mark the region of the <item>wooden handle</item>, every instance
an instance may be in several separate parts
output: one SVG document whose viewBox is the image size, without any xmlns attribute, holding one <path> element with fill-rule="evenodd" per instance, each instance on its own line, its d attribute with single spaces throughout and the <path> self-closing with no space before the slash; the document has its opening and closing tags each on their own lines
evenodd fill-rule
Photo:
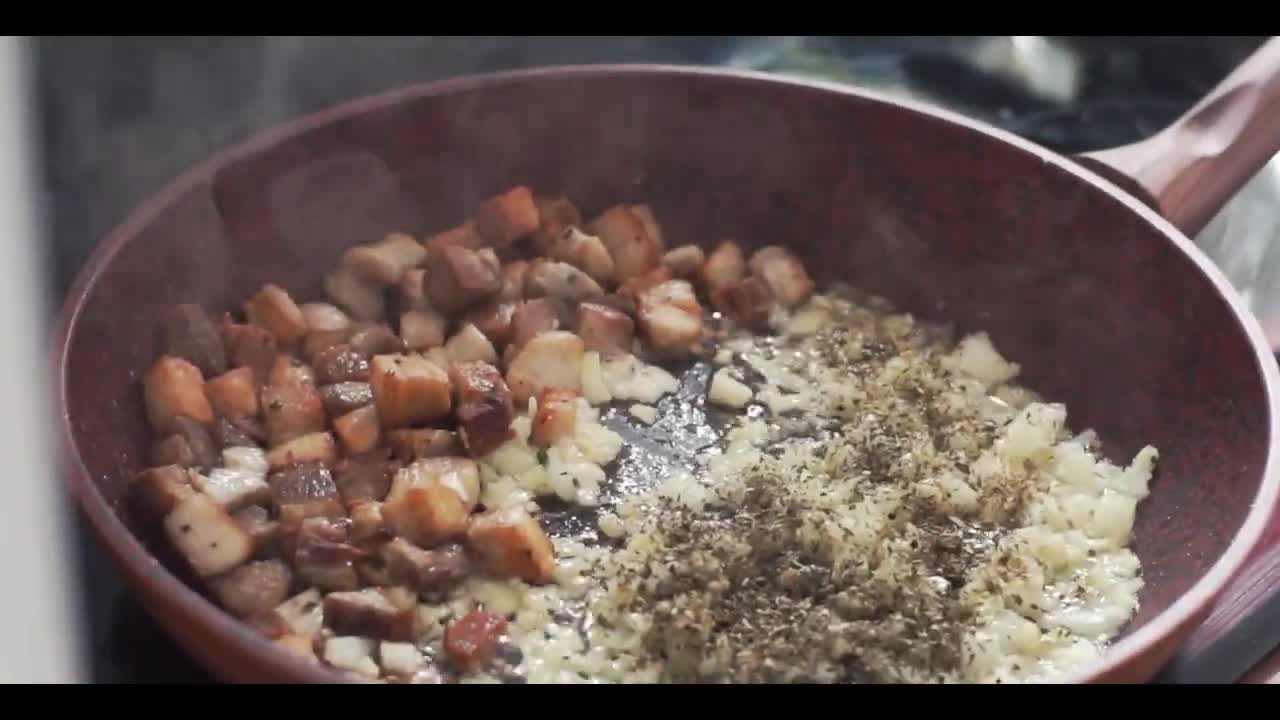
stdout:
<svg viewBox="0 0 1280 720">
<path fill-rule="evenodd" d="M 1194 107 L 1167 128 L 1142 142 L 1077 156 L 1081 162 L 1143 199 L 1188 236 L 1194 236 L 1280 149 L 1280 38 L 1273 37 L 1269 40 Z"/>
</svg>

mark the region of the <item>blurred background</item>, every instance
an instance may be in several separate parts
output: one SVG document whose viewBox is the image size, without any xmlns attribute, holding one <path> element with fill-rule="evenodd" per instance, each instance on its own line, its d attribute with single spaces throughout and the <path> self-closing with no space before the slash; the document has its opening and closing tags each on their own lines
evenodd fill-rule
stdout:
<svg viewBox="0 0 1280 720">
<path fill-rule="evenodd" d="M 891 36 L 790 37 L 684 36 L 658 37 L 341 37 L 339 38 L 45 37 L 34 40 L 30 76 L 36 95 L 41 150 L 34 159 L 44 174 L 48 220 L 49 313 L 54 312 L 91 249 L 136 205 L 170 179 L 217 150 L 256 131 L 348 99 L 447 76 L 537 65 L 640 61 L 733 66 L 836 80 L 940 104 L 1066 153 L 1121 145 L 1147 137 L 1185 111 L 1267 38 L 1263 37 Z M 99 682 L 202 682 L 208 678 L 170 642 L 125 591 L 112 566 L 77 517 L 75 540 L 82 552 L 82 604 L 88 626 L 88 680 Z M 1243 293 L 1265 326 L 1280 334 L 1280 161 L 1274 159 L 1196 239 Z"/>
</svg>

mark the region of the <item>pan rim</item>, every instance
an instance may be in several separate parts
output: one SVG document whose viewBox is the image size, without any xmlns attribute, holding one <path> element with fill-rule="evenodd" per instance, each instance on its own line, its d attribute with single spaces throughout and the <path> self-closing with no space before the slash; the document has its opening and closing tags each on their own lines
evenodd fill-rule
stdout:
<svg viewBox="0 0 1280 720">
<path fill-rule="evenodd" d="M 529 81 L 567 81 L 615 76 L 681 76 L 796 88 L 868 101 L 949 123 L 1040 159 L 1058 171 L 1070 174 L 1142 218 L 1196 266 L 1226 303 L 1250 343 L 1268 400 L 1268 444 L 1262 477 L 1248 513 L 1223 553 L 1188 590 L 1143 626 L 1111 645 L 1099 660 L 1060 677 L 1056 682 L 1073 684 L 1093 681 L 1117 670 L 1174 636 L 1179 628 L 1210 612 L 1212 604 L 1259 544 L 1280 493 L 1280 370 L 1260 325 L 1221 270 L 1193 242 L 1160 215 L 1106 179 L 1062 155 L 989 124 L 934 105 L 842 83 L 786 74 L 695 64 L 601 63 L 576 65 L 556 65 L 464 75 L 402 87 L 354 99 L 268 127 L 212 154 L 141 201 L 100 241 L 76 275 L 62 305 L 53 337 L 52 354 L 63 478 L 105 548 L 128 575 L 138 576 L 207 630 L 222 636 L 240 655 L 256 657 L 305 682 L 332 682 L 343 679 L 334 672 L 306 663 L 231 617 L 163 566 L 114 512 L 82 460 L 69 408 L 67 358 L 70 341 L 87 300 L 99 279 L 125 245 L 178 199 L 231 164 L 334 122 L 418 99 L 494 88 Z"/>
</svg>

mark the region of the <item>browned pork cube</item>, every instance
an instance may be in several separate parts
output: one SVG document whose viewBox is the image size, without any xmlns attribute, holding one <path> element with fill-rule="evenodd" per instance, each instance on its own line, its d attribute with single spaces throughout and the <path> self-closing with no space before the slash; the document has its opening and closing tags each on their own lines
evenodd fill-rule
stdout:
<svg viewBox="0 0 1280 720">
<path fill-rule="evenodd" d="M 602 240 L 596 236 L 587 234 L 575 228 L 570 228 L 562 234 L 558 244 L 556 257 L 580 269 L 598 283 L 603 285 L 612 283 L 615 273 L 615 266 L 612 258 Z"/>
<path fill-rule="evenodd" d="M 398 473 L 386 500 L 383 504 L 383 515 L 389 527 L 395 534 L 423 547 L 429 547 L 463 536 L 466 532 L 470 508 L 467 502 L 459 493 L 436 478 L 422 478 L 420 473 L 407 473 L 408 467 Z"/>
<path fill-rule="evenodd" d="M 578 208 L 566 197 L 562 195 L 536 196 L 535 201 L 539 215 L 539 226 L 532 235 L 536 251 L 543 256 L 554 256 L 560 237 L 569 229 L 583 225 L 583 218 Z"/>
<path fill-rule="evenodd" d="M 316 383 L 321 386 L 343 382 L 367 382 L 370 372 L 368 357 L 347 344 L 341 344 L 332 347 L 319 354 L 313 362 L 316 375 Z"/>
<path fill-rule="evenodd" d="M 176 418 L 184 417 L 203 424 L 212 424 L 216 418 L 204 391 L 204 379 L 199 369 L 186 360 L 170 356 L 161 356 L 144 375 L 143 388 L 148 419 L 153 429 L 159 433 L 170 433 L 174 431 Z"/>
<path fill-rule="evenodd" d="M 323 399 L 315 386 L 307 382 L 265 386 L 261 391 L 260 400 L 269 441 L 272 446 L 277 446 L 304 435 L 325 430 L 326 425 Z"/>
<path fill-rule="evenodd" d="M 537 258 L 531 263 L 525 277 L 525 294 L 527 298 L 549 297 L 562 299 L 574 303 L 604 295 L 603 289 L 591 276 L 569 263 Z"/>
<path fill-rule="evenodd" d="M 485 244 L 497 247 L 504 247 L 519 238 L 534 232 L 539 226 L 539 213 L 532 194 L 528 187 L 518 186 L 482 202 L 473 215 L 476 230 Z"/>
<path fill-rule="evenodd" d="M 372 450 L 378 445 L 380 430 L 379 420 L 376 407 L 369 405 L 352 411 L 333 420 L 334 430 L 347 453 L 362 453 Z"/>
<path fill-rule="evenodd" d="M 324 600 L 324 616 L 326 624 L 337 634 L 407 642 L 415 640 L 418 630 L 418 615 L 415 605 L 398 604 L 384 591 L 374 588 L 367 588 L 359 591 L 330 593 Z"/>
<path fill-rule="evenodd" d="M 576 332 L 583 342 L 586 350 L 599 352 L 606 355 L 630 352 L 634 334 L 634 322 L 631 317 L 620 311 L 610 307 L 594 303 L 581 303 L 577 309 L 577 317 Z"/>
<path fill-rule="evenodd" d="M 527 342 L 511 362 L 507 370 L 506 379 L 517 407 L 525 407 L 529 399 L 546 389 L 557 388 L 577 393 L 581 392 L 582 365 L 585 349 L 582 339 L 569 332 L 555 330 L 542 333 Z"/>
<path fill-rule="evenodd" d="M 453 456 L 422 459 L 413 462 L 403 468 L 397 475 L 396 481 L 402 485 L 417 487 L 438 483 L 454 491 L 462 499 L 469 512 L 478 505 L 481 492 L 481 484 L 478 464 L 470 458 Z M 392 495 L 397 490 L 393 484 Z"/>
<path fill-rule="evenodd" d="M 160 521 L 171 512 L 182 500 L 196 493 L 190 481 L 191 477 L 185 468 L 176 465 L 148 468 L 134 477 L 129 489 L 130 499 L 133 505 L 143 517 L 150 521 Z"/>
<path fill-rule="evenodd" d="M 257 385 L 252 368 L 239 366 L 205 382 L 205 393 L 216 413 L 225 418 L 256 416 L 259 411 L 259 401 Z"/>
<path fill-rule="evenodd" d="M 640 327 L 651 347 L 659 352 L 674 353 L 688 353 L 701 341 L 703 324 L 702 310 L 690 282 L 683 280 L 670 280 L 645 290 L 637 298 L 637 314 Z"/>
<path fill-rule="evenodd" d="M 518 302 L 524 298 L 525 280 L 530 264 L 528 260 L 514 260 L 503 266 L 501 271 L 502 287 L 497 299 L 503 302 Z"/>
<path fill-rule="evenodd" d="M 499 262 L 492 254 L 457 246 L 449 246 L 431 253 L 427 269 L 427 293 L 434 308 L 445 314 L 451 314 L 494 297 L 500 292 L 502 285 Z"/>
<path fill-rule="evenodd" d="M 247 367 L 253 369 L 255 382 L 265 384 L 278 355 L 278 347 L 276 339 L 269 331 L 256 325 L 240 324 L 224 320 L 222 331 L 227 347 L 230 364 L 236 367 Z"/>
<path fill-rule="evenodd" d="M 336 517 L 344 515 L 344 508 L 333 476 L 328 467 L 319 462 L 307 462 L 293 465 L 274 472 L 268 478 L 273 502 L 279 515 L 287 505 L 302 508 L 299 517 Z"/>
<path fill-rule="evenodd" d="M 374 400 L 371 384 L 364 382 L 339 382 L 319 388 L 326 414 L 330 417 L 336 418 L 356 410 L 373 404 Z"/>
<path fill-rule="evenodd" d="M 713 296 L 722 289 L 737 283 L 746 276 L 746 260 L 740 245 L 735 240 L 727 239 L 721 241 L 706 259 L 698 274 L 699 281 L 708 296 Z"/>
<path fill-rule="evenodd" d="M 253 538 L 255 549 L 255 554 L 260 556 L 268 553 L 273 550 L 279 535 L 280 527 L 278 522 L 271 519 L 269 511 L 260 505 L 252 505 L 236 511 L 232 515 L 233 520 Z"/>
<path fill-rule="evenodd" d="M 385 299 L 382 287 L 376 283 L 362 277 L 351 269 L 346 267 L 341 267 L 324 277 L 324 288 L 329 298 L 358 321 L 373 322 L 383 319 L 385 311 Z"/>
<path fill-rule="evenodd" d="M 412 237 L 404 233 L 390 233 L 380 241 L 354 247 L 347 250 L 342 257 L 341 264 L 364 278 L 382 285 L 392 285 L 398 283 L 406 271 L 425 262 L 428 251 Z"/>
<path fill-rule="evenodd" d="M 265 425 L 257 417 L 244 417 L 234 418 L 222 417 L 215 423 L 213 434 L 216 441 L 223 448 L 240 446 L 247 447 L 257 447 L 266 441 Z"/>
<path fill-rule="evenodd" d="M 418 459 L 451 455 L 461 452 L 462 448 L 457 434 L 446 430 L 430 428 L 394 430 L 386 433 L 387 443 L 396 458 L 406 462 Z"/>
<path fill-rule="evenodd" d="M 464 547 L 455 543 L 445 544 L 431 550 L 424 550 L 401 538 L 396 538 L 381 548 L 381 554 L 390 579 L 396 584 L 410 587 L 423 594 L 444 593 L 450 591 L 466 579 L 471 570 L 470 560 Z"/>
<path fill-rule="evenodd" d="M 427 249 L 429 255 L 446 247 L 457 246 L 472 249 L 478 249 L 483 247 L 484 243 L 477 231 L 476 224 L 469 220 L 461 224 L 430 237 L 425 240 L 423 244 Z"/>
<path fill-rule="evenodd" d="M 546 448 L 551 447 L 561 440 L 573 436 L 577 420 L 577 394 L 566 390 L 552 388 L 542 391 L 537 397 L 538 410 L 531 424 L 530 442 L 536 446 Z"/>
<path fill-rule="evenodd" d="M 337 306 L 327 303 L 314 302 L 301 305 L 300 309 L 307 327 L 307 335 L 304 340 L 303 351 L 307 359 L 313 359 L 322 352 L 335 345 L 343 343 L 353 330 L 353 324 L 350 317 Z"/>
<path fill-rule="evenodd" d="M 781 246 L 769 246 L 760 249 L 752 255 L 748 265 L 753 275 L 761 279 L 769 289 L 774 298 L 787 307 L 794 307 L 808 300 L 816 286 L 797 256 Z"/>
<path fill-rule="evenodd" d="M 287 354 L 282 354 L 276 357 L 267 381 L 268 385 L 282 385 L 303 384 L 314 385 L 316 381 L 315 371 L 301 359 Z"/>
<path fill-rule="evenodd" d="M 698 245 L 685 245 L 668 251 L 662 258 L 663 264 L 671 268 L 676 277 L 692 278 L 701 268 L 706 258 L 704 251 Z"/>
<path fill-rule="evenodd" d="M 316 462 L 326 463 L 333 462 L 337 457 L 337 449 L 333 436 L 328 432 L 318 432 L 304 435 L 272 448 L 267 454 L 268 463 L 273 470 L 299 463 Z"/>
<path fill-rule="evenodd" d="M 668 265 L 660 265 L 642 274 L 636 276 L 621 285 L 618 290 L 618 295 L 634 304 L 640 294 L 655 286 L 668 281 L 674 279 L 674 271 Z"/>
<path fill-rule="evenodd" d="M 153 446 L 151 462 L 153 466 L 175 465 L 206 470 L 217 464 L 220 458 L 218 447 L 206 427 L 185 417 L 178 417 L 172 422 L 173 433 Z"/>
<path fill-rule="evenodd" d="M 388 537 L 389 531 L 382 513 L 382 502 L 370 501 L 358 501 L 350 506 L 350 516 L 351 522 L 349 533 L 352 542 L 359 543 L 377 539 L 382 540 Z"/>
<path fill-rule="evenodd" d="M 334 468 L 334 479 L 344 502 L 349 506 L 368 501 L 382 501 L 388 495 L 394 476 L 401 466 L 399 462 L 390 459 L 390 453 L 386 448 L 358 455 L 352 455 L 342 459 Z"/>
<path fill-rule="evenodd" d="M 500 348 L 506 345 L 510 340 L 513 317 L 517 306 L 516 302 L 492 302 L 469 309 L 463 316 L 462 321 L 475 326 L 490 342 L 496 348 Z"/>
<path fill-rule="evenodd" d="M 497 654 L 501 642 L 508 629 L 508 622 L 504 616 L 483 609 L 476 609 L 463 616 L 452 621 L 446 626 L 444 634 L 444 649 L 449 661 L 463 674 L 475 673 L 484 669 L 493 661 Z"/>
<path fill-rule="evenodd" d="M 221 606 L 232 614 L 242 618 L 249 618 L 267 614 L 287 598 L 293 576 L 287 565 L 278 559 L 251 562 L 236 568 L 227 574 L 211 579 L 208 585 Z"/>
<path fill-rule="evenodd" d="M 432 310 L 409 310 L 401 314 L 400 321 L 400 334 L 407 350 L 422 350 L 444 344 L 447 321 L 441 314 Z"/>
<path fill-rule="evenodd" d="M 222 336 L 218 327 L 202 306 L 194 304 L 182 304 L 171 309 L 162 322 L 162 330 L 164 354 L 184 359 L 200 369 L 203 375 L 210 377 L 225 372 L 227 365 L 227 355 Z"/>
<path fill-rule="evenodd" d="M 281 346 L 289 346 L 303 338 L 307 331 L 307 326 L 301 310 L 285 290 L 273 284 L 268 284 L 245 303 L 245 314 L 251 324 L 262 327 L 271 332 Z"/>
<path fill-rule="evenodd" d="M 410 310 L 431 310 L 429 299 L 426 294 L 426 270 L 422 268 L 414 268 L 405 272 L 397 285 L 396 294 L 399 309 L 403 312 Z"/>
<path fill-rule="evenodd" d="M 252 556 L 254 549 L 253 538 L 214 500 L 200 493 L 193 493 L 180 500 L 163 520 L 167 537 L 198 575 L 205 578 L 220 575 L 245 562 Z"/>
<path fill-rule="evenodd" d="M 711 298 L 712 305 L 745 328 L 758 331 L 767 330 L 774 299 L 767 285 L 757 277 L 751 276 L 720 289 Z"/>
<path fill-rule="evenodd" d="M 473 456 L 479 457 L 490 453 L 514 436 L 511 426 L 514 416 L 512 394 L 501 374 L 493 365 L 482 361 L 468 361 L 454 364 L 451 371 L 456 407 L 455 415 L 459 424 L 461 438 Z"/>
<path fill-rule="evenodd" d="M 481 514 L 472 518 L 467 534 L 468 544 L 477 554 L 487 572 L 497 577 L 521 579 L 531 584 L 542 584 L 550 581 L 556 569 L 554 549 L 549 538 L 537 521 L 522 508 L 515 507 Z"/>
<path fill-rule="evenodd" d="M 497 354 L 493 345 L 484 334 L 477 329 L 474 325 L 466 324 L 445 344 L 444 349 L 451 365 L 452 364 L 474 361 L 480 361 L 491 363 L 497 363 Z"/>
<path fill-rule="evenodd" d="M 554 302 L 547 298 L 537 298 L 520 303 L 514 308 L 510 328 L 509 346 L 518 350 L 524 347 L 531 339 L 544 332 L 558 329 L 560 325 L 558 310 Z"/>
<path fill-rule="evenodd" d="M 445 370 L 420 355 L 376 355 L 371 362 L 371 386 L 382 425 L 386 430 L 424 424 L 448 415 L 452 409 L 449 378 Z"/>
<path fill-rule="evenodd" d="M 593 221 L 585 230 L 591 234 L 599 237 L 607 249 L 614 265 L 614 281 L 623 282 L 646 272 L 660 263 L 664 250 L 661 236 L 655 225 L 649 222 L 650 216 L 647 212 L 638 210 L 639 206 L 617 205 L 607 210 Z"/>
<path fill-rule="evenodd" d="M 366 557 L 366 552 L 348 543 L 347 529 L 326 517 L 311 517 L 302 520 L 297 535 L 293 557 L 293 566 L 301 579 L 312 586 L 331 591 L 354 590 L 359 587 L 359 578 L 355 564 Z"/>
<path fill-rule="evenodd" d="M 397 353 L 404 350 L 404 345 L 402 339 L 395 335 L 386 324 L 363 324 L 356 327 L 349 339 L 347 344 L 366 357 L 371 357 L 375 355 Z"/>
</svg>

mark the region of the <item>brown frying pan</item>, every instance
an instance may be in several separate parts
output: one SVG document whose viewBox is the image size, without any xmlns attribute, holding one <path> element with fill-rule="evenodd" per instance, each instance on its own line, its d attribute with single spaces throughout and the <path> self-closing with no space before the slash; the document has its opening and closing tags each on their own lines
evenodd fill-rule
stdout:
<svg viewBox="0 0 1280 720">
<path fill-rule="evenodd" d="M 220 677 L 235 681 L 327 681 L 335 677 L 273 648 L 182 582 L 137 535 L 119 503 L 129 478 L 144 465 L 148 438 L 136 379 L 155 355 L 158 318 L 173 303 L 198 302 L 214 310 L 230 309 L 267 281 L 282 285 L 297 297 L 318 297 L 321 272 L 334 266 L 344 248 L 394 230 L 426 235 L 454 225 L 482 199 L 517 183 L 567 193 L 590 214 L 622 200 L 652 205 L 672 245 L 734 237 L 746 244 L 785 243 L 802 256 L 820 281 L 846 281 L 887 297 L 918 316 L 990 333 L 1001 350 L 1023 366 L 1025 382 L 1068 406 L 1072 426 L 1096 428 L 1117 461 L 1150 442 L 1163 451 L 1152 494 L 1139 509 L 1134 540 L 1146 581 L 1137 618 L 1104 659 L 1066 681 L 1140 681 L 1151 677 L 1210 610 L 1214 599 L 1258 543 L 1279 491 L 1280 374 L 1261 331 L 1217 268 L 1187 239 L 1280 145 L 1280 44 L 1273 40 L 1172 127 L 1147 142 L 1081 159 L 1144 197 L 1150 208 L 1066 157 L 945 111 L 839 85 L 717 69 L 635 66 L 556 68 L 455 79 L 363 99 L 261 134 L 182 175 L 129 217 L 96 251 L 67 299 L 54 352 L 69 483 L 92 525 L 145 605 L 188 651 Z M 702 413 L 696 367 L 680 397 L 664 399 L 654 430 L 634 430 L 614 475 L 624 482 L 644 482 L 701 446 L 689 429 L 715 423 Z"/>
</svg>

